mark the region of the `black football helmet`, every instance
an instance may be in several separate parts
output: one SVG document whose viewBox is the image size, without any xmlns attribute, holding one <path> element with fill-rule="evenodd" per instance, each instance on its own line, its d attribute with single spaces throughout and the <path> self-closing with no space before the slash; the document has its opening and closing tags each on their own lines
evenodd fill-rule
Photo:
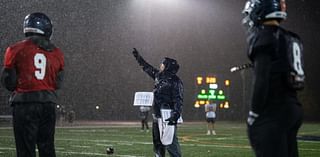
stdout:
<svg viewBox="0 0 320 157">
<path fill-rule="evenodd" d="M 24 33 L 27 37 L 34 34 L 39 34 L 46 37 L 46 38 L 50 39 L 53 31 L 53 28 L 51 20 L 50 21 L 49 17 L 42 13 L 36 12 L 38 13 L 33 13 L 26 16 L 24 20 L 23 29 Z"/>
<path fill-rule="evenodd" d="M 286 9 L 286 4 L 285 0 L 248 0 L 246 3 L 244 8 L 242 12 L 245 16 L 242 21 L 242 23 L 250 28 L 254 26 L 256 26 L 269 19 L 276 19 L 280 21 L 284 20 L 287 16 Z"/>
</svg>

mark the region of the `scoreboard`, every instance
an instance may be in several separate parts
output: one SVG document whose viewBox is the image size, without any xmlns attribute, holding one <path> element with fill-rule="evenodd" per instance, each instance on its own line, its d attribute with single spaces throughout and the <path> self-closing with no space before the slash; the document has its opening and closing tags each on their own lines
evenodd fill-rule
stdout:
<svg viewBox="0 0 320 157">
<path fill-rule="evenodd" d="M 195 78 L 196 84 L 196 99 L 194 105 L 195 108 L 199 108 L 201 106 L 206 104 L 213 103 L 217 104 L 217 107 L 224 109 L 228 109 L 230 108 L 229 99 L 229 92 L 230 80 L 228 79 L 221 79 L 215 76 L 210 76 L 206 75 L 208 76 L 198 76 Z"/>
</svg>

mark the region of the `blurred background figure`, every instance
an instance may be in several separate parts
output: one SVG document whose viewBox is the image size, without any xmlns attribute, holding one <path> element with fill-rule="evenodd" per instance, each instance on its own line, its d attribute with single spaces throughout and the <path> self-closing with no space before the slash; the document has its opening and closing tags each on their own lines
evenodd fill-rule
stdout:
<svg viewBox="0 0 320 157">
<path fill-rule="evenodd" d="M 76 117 L 75 112 L 72 108 L 68 113 L 67 115 L 67 119 L 68 123 L 72 125 L 74 123 L 75 119 L 75 115 Z"/>
<path fill-rule="evenodd" d="M 58 125 L 62 126 L 66 120 L 66 110 L 64 105 L 57 105 L 56 108 L 56 117 L 58 124 Z"/>
<path fill-rule="evenodd" d="M 143 132 L 146 127 L 146 132 L 149 132 L 148 119 L 149 112 L 151 108 L 147 106 L 140 106 L 139 110 L 140 112 L 139 117 L 140 115 L 141 123 L 141 132 Z"/>
<path fill-rule="evenodd" d="M 206 116 L 207 126 L 207 135 L 216 135 L 216 133 L 214 129 L 214 125 L 216 117 L 216 104 L 212 103 L 208 103 L 210 104 L 206 104 L 205 107 Z"/>
</svg>

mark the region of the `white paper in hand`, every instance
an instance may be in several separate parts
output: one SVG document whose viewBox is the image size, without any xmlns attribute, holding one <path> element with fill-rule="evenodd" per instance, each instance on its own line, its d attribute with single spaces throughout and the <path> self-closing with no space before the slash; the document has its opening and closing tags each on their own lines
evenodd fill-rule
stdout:
<svg viewBox="0 0 320 157">
<path fill-rule="evenodd" d="M 171 114 L 171 110 L 169 109 L 161 109 L 161 114 L 162 120 L 164 123 L 166 119 L 170 118 Z"/>
<path fill-rule="evenodd" d="M 163 122 L 163 121 L 160 117 L 158 120 L 158 124 L 160 135 L 160 139 L 162 144 L 164 145 L 168 145 L 172 144 L 173 140 L 173 138 L 175 130 L 175 126 L 173 125 L 168 125 L 168 122 Z"/>
<path fill-rule="evenodd" d="M 154 97 L 153 92 L 136 92 L 135 95 L 134 100 L 134 104 L 132 105 L 137 106 L 152 106 Z"/>
<path fill-rule="evenodd" d="M 169 109 L 161 109 L 161 114 L 163 122 L 165 122 L 166 119 L 170 118 L 171 114 L 171 111 L 173 110 Z M 183 123 L 182 115 L 181 114 L 177 122 L 178 123 L 180 124 Z"/>
</svg>

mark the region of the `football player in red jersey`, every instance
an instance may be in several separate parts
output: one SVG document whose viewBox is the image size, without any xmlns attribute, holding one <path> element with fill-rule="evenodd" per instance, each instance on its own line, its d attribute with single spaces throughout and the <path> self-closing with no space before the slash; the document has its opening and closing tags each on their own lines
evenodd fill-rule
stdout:
<svg viewBox="0 0 320 157">
<path fill-rule="evenodd" d="M 60 88 L 63 79 L 64 59 L 63 53 L 50 40 L 52 33 L 52 24 L 50 19 L 43 13 L 33 13 L 26 16 L 24 20 L 24 32 L 26 39 L 9 46 L 5 52 L 4 65 L 1 76 L 1 82 L 4 87 L 13 92 L 9 101 L 13 108 L 13 124 L 16 147 L 17 157 L 36 157 L 35 149 L 37 144 L 40 157 L 55 157 L 54 140 L 56 113 L 55 115 L 55 108 L 57 101 L 57 97 L 56 90 Z"/>
</svg>

